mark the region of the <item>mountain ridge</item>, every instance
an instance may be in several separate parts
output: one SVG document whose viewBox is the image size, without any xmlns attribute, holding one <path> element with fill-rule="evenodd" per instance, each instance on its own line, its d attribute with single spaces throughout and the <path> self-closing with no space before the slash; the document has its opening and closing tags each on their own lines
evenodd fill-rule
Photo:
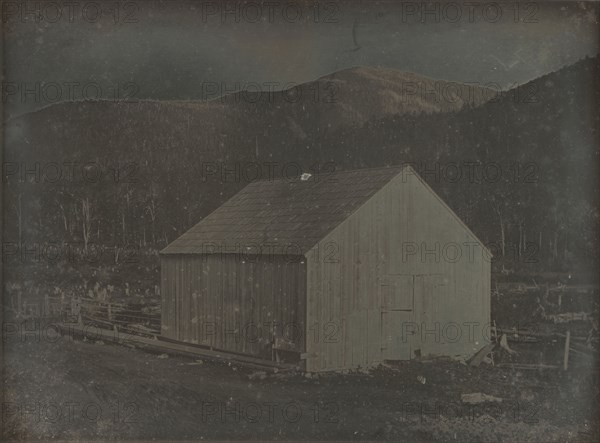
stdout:
<svg viewBox="0 0 600 443">
<path fill-rule="evenodd" d="M 249 165 L 297 163 L 304 171 L 314 171 L 315 166 L 333 165 L 338 169 L 352 169 L 414 162 L 446 164 L 469 161 L 482 165 L 514 162 L 527 167 L 535 165 L 536 182 L 510 181 L 505 176 L 501 182 L 453 182 L 423 177 L 484 242 L 499 242 L 501 225 L 507 239 L 516 238 L 522 249 L 523 237 L 539 239 L 540 248 L 554 260 L 566 260 L 567 247 L 585 249 L 595 245 L 589 222 L 594 216 L 598 170 L 598 107 L 600 87 L 590 92 L 589 85 L 599 83 L 598 57 L 584 60 L 504 93 L 478 107 L 465 106 L 453 112 L 386 114 L 366 120 L 333 107 L 275 103 L 242 103 L 238 106 L 219 105 L 222 113 L 211 112 L 216 106 L 193 104 L 166 105 L 162 102 L 110 103 L 63 103 L 52 109 L 23 116 L 5 125 L 5 163 L 42 165 L 65 162 L 137 165 L 137 182 L 60 182 L 44 186 L 20 181 L 15 173 L 7 179 L 6 208 L 18 207 L 18 195 L 23 196 L 27 235 L 51 238 L 59 233 L 81 239 L 81 201 L 90 201 L 94 208 L 93 228 L 99 239 L 114 243 L 124 239 L 161 246 L 185 231 L 248 183 L 240 170 Z M 228 176 L 209 172 L 206 168 L 236 170 Z M 8 218 L 8 232 L 17 232 L 14 219 Z M 353 96 L 346 104 L 352 108 Z M 356 72 L 340 76 L 352 77 Z"/>
<path fill-rule="evenodd" d="M 419 112 L 419 104 L 423 107 L 422 112 L 442 112 L 455 111 L 465 104 L 461 101 L 458 105 L 453 102 L 443 103 L 437 106 L 424 100 L 417 102 L 411 99 L 416 91 L 406 88 L 407 85 L 425 85 L 431 90 L 432 85 L 458 85 L 460 91 L 466 91 L 470 87 L 472 93 L 472 105 L 478 106 L 486 101 L 486 96 L 494 92 L 484 87 L 474 86 L 467 86 L 463 83 L 434 79 L 411 72 L 388 68 L 376 68 L 365 66 L 357 66 L 332 73 L 318 78 L 313 81 L 294 85 L 288 88 L 270 92 L 259 90 L 260 96 L 256 101 L 256 93 L 246 89 L 204 100 L 200 99 L 180 100 L 134 99 L 129 100 L 104 98 L 89 100 L 84 99 L 51 103 L 34 110 L 11 116 L 5 120 L 7 122 L 28 115 L 66 104 L 95 103 L 159 103 L 167 105 L 197 107 L 201 109 L 208 107 L 222 107 L 218 105 L 245 104 L 253 104 L 254 101 L 264 103 L 287 104 L 291 105 L 295 104 L 294 100 L 301 101 L 289 93 L 299 90 L 304 94 L 313 93 L 312 99 L 317 99 L 316 104 L 324 105 L 329 104 L 335 104 L 335 97 L 327 94 L 334 94 L 342 90 L 327 90 L 327 84 L 339 86 L 343 83 L 356 82 L 356 85 L 350 85 L 349 91 L 356 94 L 360 85 L 364 91 L 373 90 L 381 91 L 383 82 L 389 88 L 399 84 L 404 86 L 404 90 L 390 90 L 401 97 L 396 100 L 395 107 L 392 103 L 384 113 L 376 113 L 376 115 L 395 113 Z M 402 110 L 402 104 L 411 105 L 410 109 Z M 403 94 L 405 98 L 405 103 L 401 102 Z M 362 116 L 361 121 L 366 120 Z"/>
</svg>

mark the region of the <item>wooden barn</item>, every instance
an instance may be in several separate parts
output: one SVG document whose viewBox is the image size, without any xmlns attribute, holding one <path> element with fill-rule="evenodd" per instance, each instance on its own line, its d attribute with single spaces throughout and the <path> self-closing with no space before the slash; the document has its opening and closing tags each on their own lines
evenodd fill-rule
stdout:
<svg viewBox="0 0 600 443">
<path fill-rule="evenodd" d="M 409 166 L 346 171 L 291 179 L 279 179 L 253 182 L 161 251 L 162 337 L 267 360 L 295 362 L 310 372 L 372 367 L 386 360 L 405 360 L 429 356 L 454 356 L 469 357 L 489 342 L 490 302 L 490 253 L 457 216 Z"/>
</svg>

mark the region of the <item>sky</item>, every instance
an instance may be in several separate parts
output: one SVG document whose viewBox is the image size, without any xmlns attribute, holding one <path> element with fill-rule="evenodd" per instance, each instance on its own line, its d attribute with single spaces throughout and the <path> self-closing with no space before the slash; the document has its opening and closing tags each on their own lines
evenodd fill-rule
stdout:
<svg viewBox="0 0 600 443">
<path fill-rule="evenodd" d="M 31 111 L 52 103 L 73 99 L 128 98 L 163 100 L 183 100 L 206 99 L 208 90 L 226 93 L 258 84 L 261 89 L 279 89 L 314 80 L 337 71 L 357 66 L 369 66 L 414 72 L 432 78 L 507 88 L 523 83 L 599 52 L 598 4 L 577 2 L 503 3 L 471 2 L 437 3 L 353 1 L 349 2 L 280 0 L 240 2 L 158 0 L 110 2 L 5 2 L 3 7 L 4 65 L 3 100 L 8 117 Z"/>
</svg>

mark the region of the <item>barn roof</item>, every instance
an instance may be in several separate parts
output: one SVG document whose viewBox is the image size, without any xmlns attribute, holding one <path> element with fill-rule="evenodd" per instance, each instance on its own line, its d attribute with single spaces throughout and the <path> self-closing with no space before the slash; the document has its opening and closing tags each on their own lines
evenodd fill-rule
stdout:
<svg viewBox="0 0 600 443">
<path fill-rule="evenodd" d="M 244 252 L 244 248 L 250 253 L 266 252 L 276 254 L 304 254 L 347 218 L 402 170 L 402 166 L 365 169 L 316 174 L 304 181 L 298 178 L 287 178 L 256 181 L 249 184 L 233 197 L 162 250 L 161 254 L 196 254 L 222 252 Z"/>
</svg>

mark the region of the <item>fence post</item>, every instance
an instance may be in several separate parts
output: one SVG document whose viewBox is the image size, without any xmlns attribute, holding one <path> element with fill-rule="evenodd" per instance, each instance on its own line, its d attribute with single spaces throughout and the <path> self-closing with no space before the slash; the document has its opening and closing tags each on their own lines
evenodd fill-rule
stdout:
<svg viewBox="0 0 600 443">
<path fill-rule="evenodd" d="M 111 321 L 112 321 L 112 310 L 111 303 L 108 303 L 108 320 Z"/>
<path fill-rule="evenodd" d="M 83 323 L 81 311 L 81 300 L 82 299 L 78 298 L 76 300 L 74 296 L 72 299 L 72 315 L 77 315 L 78 319 L 78 324 L 82 327 Z"/>
<path fill-rule="evenodd" d="M 567 330 L 565 342 L 564 354 L 563 361 L 563 369 L 566 370 L 568 369 L 569 349 L 570 345 L 570 330 Z"/>
</svg>

